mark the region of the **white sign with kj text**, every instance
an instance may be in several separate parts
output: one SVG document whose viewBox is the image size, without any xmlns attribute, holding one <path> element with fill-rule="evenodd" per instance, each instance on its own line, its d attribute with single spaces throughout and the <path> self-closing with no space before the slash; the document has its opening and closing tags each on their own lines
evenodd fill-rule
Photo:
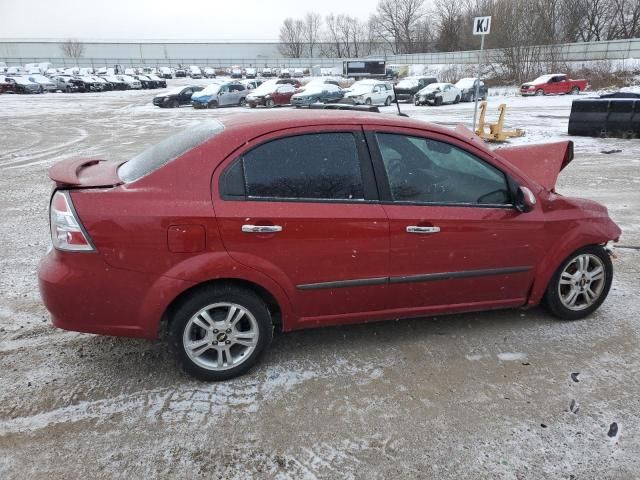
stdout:
<svg viewBox="0 0 640 480">
<path fill-rule="evenodd" d="M 486 16 L 484 17 L 475 17 L 473 23 L 473 35 L 486 35 L 490 33 L 491 21 L 491 16 Z"/>
</svg>

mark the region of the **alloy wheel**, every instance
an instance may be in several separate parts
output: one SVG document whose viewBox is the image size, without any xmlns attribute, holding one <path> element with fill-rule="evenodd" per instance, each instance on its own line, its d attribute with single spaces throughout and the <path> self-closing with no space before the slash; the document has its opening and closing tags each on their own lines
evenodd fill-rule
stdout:
<svg viewBox="0 0 640 480">
<path fill-rule="evenodd" d="M 200 367 L 212 371 L 223 371 L 236 367 L 246 361 L 251 355 L 258 345 L 259 330 L 257 320 L 249 310 L 238 304 L 226 302 L 221 302 L 206 306 L 191 317 L 184 328 L 182 339 L 185 352 L 191 361 Z"/>
<path fill-rule="evenodd" d="M 603 291 L 606 281 L 606 274 L 605 267 L 602 261 L 598 256 L 587 253 L 583 253 L 571 259 L 565 266 L 560 276 L 558 287 L 558 295 L 563 306 L 573 311 L 580 311 L 588 308 L 596 302 L 600 297 Z"/>
</svg>

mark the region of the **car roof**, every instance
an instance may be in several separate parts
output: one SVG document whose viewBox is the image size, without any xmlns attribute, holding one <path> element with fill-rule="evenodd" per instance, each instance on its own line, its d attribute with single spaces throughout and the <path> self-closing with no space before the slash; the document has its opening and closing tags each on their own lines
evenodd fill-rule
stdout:
<svg viewBox="0 0 640 480">
<path fill-rule="evenodd" d="M 357 112 L 346 110 L 289 110 L 280 112 L 262 112 L 255 114 L 224 116 L 218 117 L 225 127 L 225 131 L 231 131 L 246 130 L 247 135 L 253 138 L 270 132 L 300 127 L 344 125 L 373 125 L 403 127 L 426 130 L 451 136 L 458 136 L 452 129 L 410 118 L 396 115 L 364 112 Z"/>
</svg>

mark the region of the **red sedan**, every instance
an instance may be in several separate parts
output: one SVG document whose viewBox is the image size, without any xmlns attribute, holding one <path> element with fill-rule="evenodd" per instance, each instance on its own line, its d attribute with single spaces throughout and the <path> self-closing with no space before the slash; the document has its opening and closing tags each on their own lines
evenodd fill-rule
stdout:
<svg viewBox="0 0 640 480">
<path fill-rule="evenodd" d="M 542 303 L 557 317 L 572 320 L 587 316 L 599 307 L 609 292 L 613 273 L 607 245 L 622 234 L 603 206 L 588 200 L 561 196 L 554 191 L 557 175 L 574 157 L 571 141 L 490 150 L 465 127 L 452 130 L 404 117 L 370 113 L 313 110 L 235 116 L 209 121 L 171 137 L 122 164 L 95 159 L 68 160 L 51 167 L 50 176 L 56 185 L 50 204 L 52 247 L 39 266 L 41 295 L 58 328 L 109 335 L 155 338 L 165 326 L 180 363 L 191 375 L 208 380 L 228 379 L 249 370 L 270 342 L 273 332 L 368 321 L 504 308 L 526 308 Z"/>
</svg>

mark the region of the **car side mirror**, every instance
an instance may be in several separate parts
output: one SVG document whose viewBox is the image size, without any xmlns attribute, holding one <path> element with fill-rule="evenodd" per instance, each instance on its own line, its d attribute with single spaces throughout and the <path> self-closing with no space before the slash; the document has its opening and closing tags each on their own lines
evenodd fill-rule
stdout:
<svg viewBox="0 0 640 480">
<path fill-rule="evenodd" d="M 534 207 L 537 201 L 532 191 L 528 187 L 519 185 L 515 193 L 515 207 L 519 212 L 524 213 L 531 211 Z"/>
</svg>

